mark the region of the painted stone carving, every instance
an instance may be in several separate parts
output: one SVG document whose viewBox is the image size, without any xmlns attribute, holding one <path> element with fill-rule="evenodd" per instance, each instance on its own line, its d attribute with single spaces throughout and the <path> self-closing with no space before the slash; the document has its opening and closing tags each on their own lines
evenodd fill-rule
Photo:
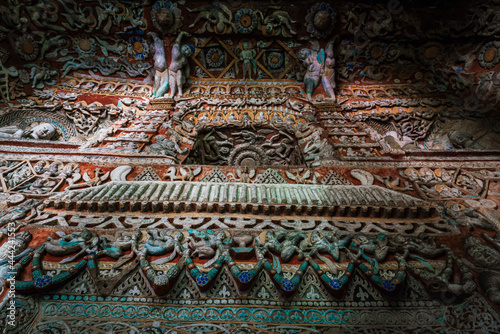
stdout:
<svg viewBox="0 0 500 334">
<path fill-rule="evenodd" d="M 335 85 L 335 78 L 334 71 L 335 61 L 333 51 L 333 41 L 330 41 L 325 52 L 324 48 L 318 51 L 305 48 L 298 51 L 297 56 L 301 63 L 303 69 L 302 80 L 304 83 L 307 97 L 310 101 L 312 98 L 312 94 L 321 82 L 326 92 L 330 98 L 335 100 L 335 95 L 334 91 Z"/>
<path fill-rule="evenodd" d="M 89 187 L 94 187 L 99 185 L 103 182 L 107 180 L 109 178 L 110 172 L 105 172 L 107 173 L 102 172 L 102 170 L 98 168 L 97 167 L 94 171 L 94 177 L 92 178 L 86 173 L 84 173 L 83 178 L 84 183 L 73 183 L 69 185 L 69 186 L 64 189 L 67 191 L 73 189 L 77 189 Z"/>
<path fill-rule="evenodd" d="M 297 34 L 292 28 L 291 24 L 296 23 L 296 21 L 293 21 L 290 16 L 289 13 L 283 10 L 275 10 L 270 14 L 266 16 L 261 12 L 259 11 L 261 18 L 261 26 L 260 28 L 264 36 L 274 36 L 293 37 L 290 35 L 295 35 Z"/>
<path fill-rule="evenodd" d="M 175 157 L 179 154 L 183 154 L 187 153 L 187 149 L 182 150 L 176 141 L 175 137 L 168 139 L 161 135 L 155 136 L 156 142 L 149 147 L 149 152 L 151 152 L 159 154 L 163 154 Z"/>
<path fill-rule="evenodd" d="M 188 59 L 194 52 L 194 46 L 187 44 L 181 44 L 182 38 L 185 36 L 189 37 L 190 35 L 185 32 L 181 32 L 176 39 L 174 44 L 172 48 L 171 62 L 169 66 L 170 93 L 169 95 L 174 98 L 178 92 L 179 97 L 183 95 L 183 86 L 186 82 L 190 72 L 190 68 L 188 63 Z"/>
<path fill-rule="evenodd" d="M 177 7 L 177 3 L 173 3 L 170 1 L 156 1 L 153 5 L 151 11 L 152 22 L 156 29 L 157 29 L 166 35 L 173 34 L 177 34 L 182 24 L 183 19 L 181 15 L 181 10 Z"/>
<path fill-rule="evenodd" d="M 197 2 L 157 0 L 53 0 L 49 1 L 7 0 L 0 4 L 0 251 L 0 326 L 10 333 L 75 332 L 148 332 L 307 333 L 332 331 L 364 333 L 500 332 L 498 274 L 500 181 L 498 104 L 499 14 L 494 1 L 427 5 L 415 2 L 287 2 L 267 4 L 256 1 Z M 16 324 L 8 322 L 14 311 Z"/>
<path fill-rule="evenodd" d="M 479 282 L 482 288 L 488 296 L 494 303 L 499 304 L 500 302 L 499 285 L 500 279 L 500 275 L 497 269 L 498 263 L 500 259 L 500 255 L 497 251 L 500 249 L 497 235 L 493 238 L 487 234 L 483 234 L 483 237 L 492 247 L 484 245 L 479 238 L 472 236 L 467 237 L 464 241 L 464 247 L 468 255 L 473 258 L 474 261 L 480 265 L 480 267 L 469 263 L 469 266 L 476 271 L 480 273 Z"/>
<path fill-rule="evenodd" d="M 234 19 L 235 23 L 236 31 L 243 34 L 247 34 L 253 32 L 257 28 L 258 20 L 257 13 L 251 9 L 247 8 L 243 8 L 236 12 Z"/>
<path fill-rule="evenodd" d="M 49 140 L 53 138 L 56 133 L 56 129 L 52 124 L 48 123 L 42 123 L 37 125 L 30 129 L 22 130 L 15 126 L 12 126 L 0 128 L 0 138 L 25 138 L 45 140 Z"/>
<path fill-rule="evenodd" d="M 166 60 L 164 46 L 163 41 L 157 34 L 153 32 L 147 33 L 152 36 L 153 40 L 154 60 L 154 72 L 155 70 L 154 79 L 153 90 L 152 95 L 157 98 L 164 96 L 168 89 L 169 85 L 169 77 L 168 68 Z"/>
<path fill-rule="evenodd" d="M 186 7 L 186 10 L 191 13 L 199 13 L 195 20 L 189 27 L 190 28 L 197 26 L 199 22 L 203 22 L 202 26 L 195 33 L 202 33 L 207 32 L 219 34 L 231 33 L 236 28 L 233 19 L 233 15 L 230 10 L 226 5 L 222 4 L 214 4 L 212 5 L 206 5 L 202 6 L 192 9 Z"/>
<path fill-rule="evenodd" d="M 256 64 L 255 57 L 257 53 L 255 49 L 251 48 L 250 42 L 246 41 L 242 42 L 241 50 L 235 52 L 239 58 L 235 63 L 236 69 L 236 73 L 238 76 L 239 72 L 238 62 L 242 62 L 243 76 L 243 80 L 247 79 L 252 80 L 252 71 L 255 75 L 256 71 Z"/>
<path fill-rule="evenodd" d="M 311 7 L 306 17 L 307 27 L 307 32 L 313 37 L 317 38 L 321 38 L 329 35 L 333 30 L 335 22 L 335 18 L 334 11 L 329 4 L 322 2 L 324 3 L 317 3 Z"/>
</svg>

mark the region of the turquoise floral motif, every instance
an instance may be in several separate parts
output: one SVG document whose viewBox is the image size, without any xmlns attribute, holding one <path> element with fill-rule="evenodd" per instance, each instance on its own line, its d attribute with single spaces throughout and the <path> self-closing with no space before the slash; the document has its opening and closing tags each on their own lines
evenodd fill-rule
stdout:
<svg viewBox="0 0 500 334">
<path fill-rule="evenodd" d="M 228 321 L 268 323 L 273 322 L 287 324 L 298 324 L 314 320 L 314 324 L 343 324 L 350 323 L 352 318 L 352 311 L 344 311 L 331 309 L 313 310 L 307 310 L 296 308 L 283 309 L 255 307 L 243 307 L 239 306 L 223 307 L 211 307 L 183 308 L 168 306 L 159 307 L 157 306 L 148 306 L 147 312 L 139 312 L 139 306 L 126 303 L 121 303 L 113 306 L 112 312 L 106 311 L 106 314 L 111 318 L 117 319 L 127 315 L 127 312 L 134 311 L 133 316 L 134 319 L 151 319 L 153 312 L 157 312 L 155 318 L 164 321 Z M 46 301 L 43 306 L 43 310 L 44 314 L 48 314 L 55 315 L 63 310 L 73 316 L 77 311 L 80 315 L 82 311 L 86 314 L 93 316 L 97 313 L 100 316 L 103 305 L 100 303 L 72 303 L 50 302 Z"/>
<path fill-rule="evenodd" d="M 249 33 L 253 32 L 256 28 L 258 23 L 258 19 L 256 14 L 254 13 L 252 9 L 248 9 L 243 8 L 245 9 L 240 9 L 235 15 L 235 21 L 238 32 L 246 34 Z"/>
<path fill-rule="evenodd" d="M 294 325 L 293 329 L 298 333 L 299 326 L 304 326 L 308 329 L 321 325 L 329 326 L 336 325 L 355 327 L 360 325 L 360 318 L 377 319 L 369 323 L 375 333 L 388 329 L 401 332 L 401 328 L 415 328 L 415 324 L 420 324 L 423 316 L 425 321 L 421 326 L 429 323 L 436 327 L 444 323 L 442 307 L 429 302 L 424 306 L 415 307 L 414 312 L 410 312 L 406 309 L 402 310 L 392 307 L 376 306 L 359 309 L 349 309 L 343 310 L 338 307 L 323 307 L 316 309 L 311 309 L 303 307 L 262 307 L 258 305 L 246 306 L 239 305 L 221 306 L 196 305 L 191 307 L 165 304 L 145 305 L 130 301 L 124 301 L 112 305 L 111 312 L 109 301 L 89 302 L 62 302 L 56 299 L 54 295 L 48 295 L 46 299 L 41 302 L 42 314 L 53 319 L 59 316 L 68 317 L 96 317 L 85 321 L 100 321 L 104 318 L 117 322 L 123 321 L 122 317 L 126 317 L 136 323 L 158 321 L 158 326 L 170 324 L 176 322 L 197 322 L 195 324 L 228 322 L 251 323 L 264 329 L 266 325 Z M 471 310 L 484 316 L 479 321 L 485 332 L 491 333 L 498 332 L 499 327 L 496 314 L 492 308 L 485 305 L 485 301 L 477 297 L 463 303 L 449 306 L 450 310 L 447 314 L 454 317 L 447 320 L 458 319 Z M 481 321 L 486 317 L 488 321 Z M 208 330 L 204 333 L 214 332 Z M 20 307 L 26 307 L 24 303 Z"/>
</svg>

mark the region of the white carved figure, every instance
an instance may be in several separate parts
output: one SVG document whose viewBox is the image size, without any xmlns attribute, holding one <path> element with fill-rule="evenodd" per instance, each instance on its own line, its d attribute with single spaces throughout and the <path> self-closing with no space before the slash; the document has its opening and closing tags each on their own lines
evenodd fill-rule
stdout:
<svg viewBox="0 0 500 334">
<path fill-rule="evenodd" d="M 48 123 L 41 123 L 32 128 L 22 129 L 16 126 L 8 126 L 0 128 L 0 138 L 11 138 L 15 139 L 26 138 L 40 140 L 51 140 L 56 133 L 56 128 L 52 124 Z"/>
</svg>

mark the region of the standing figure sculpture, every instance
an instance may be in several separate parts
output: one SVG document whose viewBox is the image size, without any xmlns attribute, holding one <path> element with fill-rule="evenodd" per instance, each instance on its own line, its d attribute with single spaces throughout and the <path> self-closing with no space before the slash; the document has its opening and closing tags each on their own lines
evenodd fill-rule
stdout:
<svg viewBox="0 0 500 334">
<path fill-rule="evenodd" d="M 170 92 L 170 97 L 174 98 L 178 91 L 180 97 L 183 94 L 182 89 L 182 85 L 186 82 L 190 72 L 190 68 L 188 62 L 188 57 L 192 56 L 194 52 L 194 46 L 187 44 L 181 44 L 181 41 L 184 35 L 188 37 L 191 35 L 185 32 L 180 32 L 172 48 L 171 61 L 169 68 Z"/>
<path fill-rule="evenodd" d="M 153 38 L 154 62 L 154 69 L 155 73 L 154 76 L 153 97 L 156 98 L 162 97 L 166 92 L 168 88 L 169 84 L 169 80 L 168 70 L 163 42 L 156 33 L 152 32 L 147 33 Z"/>
<path fill-rule="evenodd" d="M 185 32 L 181 32 L 176 39 L 172 48 L 171 61 L 169 68 L 167 65 L 163 41 L 155 32 L 150 32 L 149 35 L 153 37 L 154 60 L 155 60 L 154 67 L 155 72 L 154 76 L 153 95 L 154 98 L 159 98 L 165 96 L 170 87 L 170 92 L 169 97 L 175 97 L 176 93 L 180 96 L 182 96 L 182 85 L 186 82 L 190 72 L 188 61 L 188 59 L 194 52 L 194 46 L 187 44 L 181 44 L 182 36 L 191 36 Z"/>
<path fill-rule="evenodd" d="M 257 54 L 256 50 L 251 47 L 250 42 L 245 41 L 241 43 L 242 48 L 238 55 L 239 59 L 235 62 L 236 70 L 235 68 L 236 74 L 239 74 L 239 69 L 237 65 L 240 61 L 242 62 L 243 76 L 243 80 L 245 80 L 248 73 L 248 79 L 251 80 L 252 68 L 254 73 L 256 73 L 256 61 L 254 58 Z"/>
<path fill-rule="evenodd" d="M 312 94 L 319 84 L 321 76 L 322 68 L 320 60 L 320 54 L 304 47 L 303 49 L 298 50 L 297 57 L 301 63 L 302 67 L 305 72 L 303 76 L 303 80 L 305 87 L 308 101 L 312 99 Z"/>
<path fill-rule="evenodd" d="M 334 67 L 335 63 L 333 51 L 333 41 L 328 42 L 326 51 L 323 49 L 316 51 L 310 49 L 304 48 L 297 52 L 297 57 L 301 64 L 304 72 L 303 79 L 308 100 L 311 100 L 314 90 L 318 87 L 320 82 L 322 83 L 325 91 L 331 99 L 335 99 L 334 87 L 335 87 Z"/>
<path fill-rule="evenodd" d="M 327 44 L 325 52 L 325 64 L 324 69 L 322 75 L 321 81 L 325 91 L 328 95 L 330 99 L 334 100 L 336 99 L 334 89 L 336 87 L 335 78 L 335 61 L 333 48 L 334 40 L 330 40 Z"/>
</svg>

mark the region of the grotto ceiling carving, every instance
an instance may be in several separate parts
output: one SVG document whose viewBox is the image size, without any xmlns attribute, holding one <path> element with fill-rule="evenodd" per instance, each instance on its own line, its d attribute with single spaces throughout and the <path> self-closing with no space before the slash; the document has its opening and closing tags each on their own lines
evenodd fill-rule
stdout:
<svg viewBox="0 0 500 334">
<path fill-rule="evenodd" d="M 500 1 L 316 1 L 259 1 L 5 0 L 0 5 L 0 312 L 1 328 L 8 333 L 274 333 L 491 333 L 499 331 L 500 191 L 500 123 L 499 119 Z"/>
</svg>

